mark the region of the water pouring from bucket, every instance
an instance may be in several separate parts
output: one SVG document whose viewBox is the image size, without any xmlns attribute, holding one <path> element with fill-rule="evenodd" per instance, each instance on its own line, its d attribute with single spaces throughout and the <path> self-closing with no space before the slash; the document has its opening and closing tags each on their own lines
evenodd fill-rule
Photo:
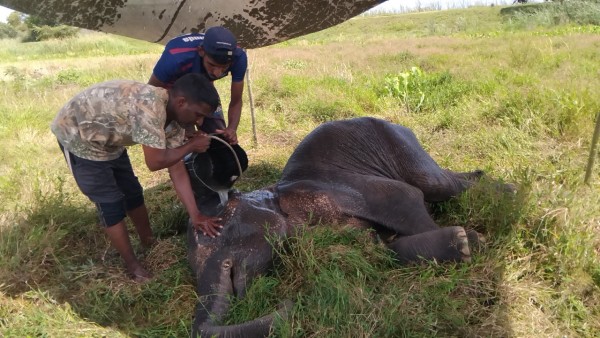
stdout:
<svg viewBox="0 0 600 338">
<path fill-rule="evenodd" d="M 185 158 L 185 164 L 189 174 L 192 187 L 199 210 L 204 214 L 208 216 L 218 216 L 223 212 L 228 201 L 229 194 L 234 184 L 241 176 L 248 166 L 248 160 L 245 150 L 238 145 L 230 145 L 218 135 L 211 135 L 212 140 L 209 149 L 203 153 L 192 153 Z"/>
</svg>

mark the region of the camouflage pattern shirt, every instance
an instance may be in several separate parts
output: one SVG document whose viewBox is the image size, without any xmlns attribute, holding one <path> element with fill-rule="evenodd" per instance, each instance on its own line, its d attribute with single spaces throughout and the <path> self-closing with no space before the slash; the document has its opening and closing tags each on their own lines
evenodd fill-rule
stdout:
<svg viewBox="0 0 600 338">
<path fill-rule="evenodd" d="M 122 153 L 125 146 L 140 144 L 159 149 L 174 148 L 183 144 L 185 131 L 175 120 L 165 127 L 168 96 L 168 90 L 137 82 L 126 80 L 115 80 L 97 84 L 84 90 L 69 101 L 58 113 L 51 125 L 51 129 L 63 146 L 70 152 L 79 157 L 90 160 L 103 161 L 117 159 Z"/>
</svg>

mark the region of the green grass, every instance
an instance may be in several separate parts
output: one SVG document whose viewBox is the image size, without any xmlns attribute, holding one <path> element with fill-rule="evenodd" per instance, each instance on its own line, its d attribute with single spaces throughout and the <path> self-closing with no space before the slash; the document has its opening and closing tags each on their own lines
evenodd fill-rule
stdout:
<svg viewBox="0 0 600 338">
<path fill-rule="evenodd" d="M 600 169 L 596 162 L 590 186 L 582 184 L 596 115 L 600 112 L 598 65 L 600 58 L 599 26 L 572 20 L 547 21 L 548 14 L 502 16 L 498 7 L 438 12 L 361 17 L 320 32 L 269 47 L 249 51 L 259 144 L 253 144 L 249 102 L 246 98 L 238 137 L 248 152 L 250 166 L 236 187 L 247 192 L 276 182 L 290 154 L 302 138 L 322 122 L 357 116 L 374 116 L 410 127 L 430 154 L 441 166 L 459 171 L 484 169 L 493 177 L 516 184 L 519 193 L 511 198 L 496 193 L 488 181 L 452 201 L 432 206 L 433 217 L 443 226 L 461 225 L 484 233 L 488 244 L 476 252 L 471 264 L 447 265 L 433 263 L 402 267 L 395 264 L 386 250 L 364 233 L 339 227 L 319 226 L 276 245 L 278 255 L 276 271 L 253 282 L 245 299 L 233 303 L 227 322 L 237 323 L 270 313 L 284 298 L 295 301 L 290 319 L 279 321 L 274 335 L 284 337 L 325 336 L 329 337 L 534 336 L 598 337 L 600 333 Z M 0 142 L 0 336 L 94 337 L 112 336 L 179 337 L 188 335 L 197 295 L 186 257 L 184 226 L 187 214 L 177 200 L 166 173 L 147 171 L 139 146 L 128 150 L 137 174 L 142 183 L 158 245 L 144 253 L 132 229 L 133 248 L 156 277 L 146 285 L 135 285 L 126 278 L 120 259 L 96 224 L 95 209 L 76 187 L 48 127 L 57 110 L 72 96 L 90 84 L 118 77 L 146 82 L 162 49 L 158 45 L 93 32 L 74 39 L 23 44 L 12 40 L 0 40 Z M 227 80 L 216 83 L 225 103 L 229 100 Z M 402 80 L 414 68 L 421 70 L 404 86 Z"/>
<path fill-rule="evenodd" d="M 149 53 L 157 54 L 162 52 L 163 46 L 134 39 L 106 34 L 83 32 L 78 37 L 70 39 L 52 40 L 40 42 L 34 42 L 22 43 L 17 40 L 2 40 L 3 49 L 0 52 L 0 58 L 5 62 L 12 62 L 16 61 L 20 62 L 38 60 L 63 59 L 75 59 L 88 57 L 134 55 Z"/>
</svg>

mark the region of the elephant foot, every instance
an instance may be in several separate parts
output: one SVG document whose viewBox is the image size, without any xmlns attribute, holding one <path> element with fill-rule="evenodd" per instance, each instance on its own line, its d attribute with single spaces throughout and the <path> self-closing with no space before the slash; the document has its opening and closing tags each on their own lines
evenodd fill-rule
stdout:
<svg viewBox="0 0 600 338">
<path fill-rule="evenodd" d="M 480 233 L 474 230 L 471 229 L 466 231 L 469 244 L 471 250 L 480 250 L 484 248 L 486 243 L 486 240 L 484 236 Z"/>
<path fill-rule="evenodd" d="M 491 183 L 495 191 L 506 194 L 513 195 L 517 194 L 517 186 L 512 183 L 506 183 L 494 180 L 487 178 L 487 181 L 491 181 Z M 468 172 L 458 173 L 457 176 L 461 179 L 470 182 L 465 186 L 469 186 L 478 181 L 482 179 L 487 177 L 484 171 L 481 170 L 477 170 L 472 172 Z"/>
<path fill-rule="evenodd" d="M 478 180 L 485 176 L 485 172 L 482 170 L 474 170 L 476 171 L 457 173 L 457 174 L 460 178 L 468 181 L 472 181 L 473 182 Z"/>
<path fill-rule="evenodd" d="M 469 238 L 463 227 L 453 226 L 455 227 L 447 227 L 409 236 L 400 237 L 387 246 L 396 253 L 396 258 L 402 263 L 406 263 L 417 262 L 423 260 L 429 260 L 457 262 L 471 262 L 471 252 L 469 246 Z"/>
<path fill-rule="evenodd" d="M 455 242 L 451 243 L 455 248 L 461 255 L 460 261 L 469 263 L 471 260 L 471 254 L 469 244 L 469 238 L 465 230 L 461 227 L 457 227 L 460 229 L 456 229 L 455 236 Z"/>
<path fill-rule="evenodd" d="M 517 188 L 515 184 L 509 183 L 501 183 L 503 184 L 499 184 L 498 190 L 504 193 L 511 194 L 513 195 L 517 193 Z"/>
</svg>

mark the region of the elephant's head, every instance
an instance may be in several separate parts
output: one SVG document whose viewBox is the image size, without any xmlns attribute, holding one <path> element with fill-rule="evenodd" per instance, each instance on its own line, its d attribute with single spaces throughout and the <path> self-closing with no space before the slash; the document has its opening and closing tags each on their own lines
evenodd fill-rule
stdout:
<svg viewBox="0 0 600 338">
<path fill-rule="evenodd" d="M 269 239 L 285 235 L 287 231 L 286 222 L 279 209 L 276 194 L 270 190 L 259 190 L 248 194 L 232 196 L 222 215 L 224 225 L 220 236 L 215 238 L 206 237 L 194 230 L 192 226 L 188 226 L 189 261 L 197 279 L 197 291 L 201 299 L 196 310 L 193 326 L 193 334 L 203 336 L 223 335 L 228 336 L 242 335 L 246 337 L 255 335 L 262 336 L 267 335 L 273 318 L 270 315 L 244 324 L 228 326 L 220 326 L 221 319 L 228 312 L 230 297 L 241 297 L 245 295 L 247 285 L 257 276 L 264 273 L 272 266 L 273 256 Z"/>
</svg>

